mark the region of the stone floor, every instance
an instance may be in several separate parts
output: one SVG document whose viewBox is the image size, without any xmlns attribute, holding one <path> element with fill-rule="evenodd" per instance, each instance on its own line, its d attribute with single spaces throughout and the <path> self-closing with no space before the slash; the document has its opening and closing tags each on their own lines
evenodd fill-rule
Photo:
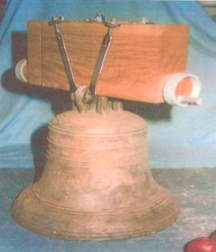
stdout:
<svg viewBox="0 0 216 252">
<path fill-rule="evenodd" d="M 181 213 L 177 222 L 170 227 L 162 231 L 146 236 L 137 238 L 98 242 L 94 241 L 76 241 L 60 240 L 39 235 L 25 229 L 17 225 L 12 219 L 10 213 L 10 207 L 16 195 L 28 185 L 31 184 L 34 177 L 34 169 L 0 169 L 0 252 L 88 252 L 167 252 L 182 252 L 185 243 L 194 238 L 200 236 L 206 236 L 216 229 L 216 187 L 215 183 L 216 175 L 216 169 L 152 169 L 154 177 L 159 183 L 170 189 L 179 201 L 181 208 Z"/>
</svg>

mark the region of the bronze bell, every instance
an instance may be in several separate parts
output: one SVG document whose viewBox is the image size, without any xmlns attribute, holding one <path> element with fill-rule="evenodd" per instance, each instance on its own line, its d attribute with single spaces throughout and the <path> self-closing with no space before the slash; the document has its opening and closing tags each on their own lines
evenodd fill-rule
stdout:
<svg viewBox="0 0 216 252">
<path fill-rule="evenodd" d="M 172 194 L 154 181 L 148 165 L 147 132 L 147 126 L 145 121 L 137 115 L 122 110 L 116 111 L 110 110 L 101 114 L 91 111 L 84 113 L 79 113 L 75 111 L 69 111 L 56 116 L 49 124 L 47 159 L 45 169 L 40 180 L 23 191 L 16 199 L 12 207 L 12 214 L 17 223 L 33 231 L 58 238 L 86 240 L 100 240 L 117 239 L 129 237 L 134 237 L 153 232 L 165 228 L 176 220 L 179 212 L 178 205 Z"/>
<path fill-rule="evenodd" d="M 74 110 L 57 115 L 49 124 L 48 144 L 46 165 L 40 180 L 24 190 L 16 199 L 12 207 L 12 215 L 16 222 L 30 230 L 50 236 L 60 238 L 84 240 L 101 240 L 116 239 L 139 236 L 160 230 L 171 224 L 177 219 L 179 212 L 178 204 L 170 192 L 159 185 L 153 178 L 148 163 L 147 132 L 147 123 L 137 115 L 122 110 L 121 102 L 112 100 L 117 98 L 156 103 L 164 102 L 161 87 L 161 78 L 176 71 L 181 73 L 185 68 L 188 28 L 184 26 L 146 25 L 124 23 L 120 25 L 113 22 L 103 22 L 99 24 L 94 22 L 64 22 L 60 20 L 54 19 L 50 22 L 29 22 L 29 33 L 28 66 L 27 79 L 29 83 L 55 88 L 70 90 Z M 35 62 L 43 62 L 43 67 L 35 69 Z M 172 56 L 169 61 L 164 56 L 166 50 Z M 24 76 L 24 68 L 22 74 L 17 77 Z M 73 45 L 67 48 L 66 44 Z"/>
</svg>

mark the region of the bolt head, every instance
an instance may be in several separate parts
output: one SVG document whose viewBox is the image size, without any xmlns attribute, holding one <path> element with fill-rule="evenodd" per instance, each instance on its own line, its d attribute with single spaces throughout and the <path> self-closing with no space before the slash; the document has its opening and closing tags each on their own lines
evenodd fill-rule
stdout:
<svg viewBox="0 0 216 252">
<path fill-rule="evenodd" d="M 104 16 L 100 13 L 98 14 L 97 15 L 94 19 L 96 21 L 100 23 L 104 21 Z"/>
<path fill-rule="evenodd" d="M 65 21 L 65 17 L 64 16 L 60 16 L 59 19 L 59 20 L 64 21 Z"/>
<path fill-rule="evenodd" d="M 140 23 L 145 24 L 146 24 L 150 23 L 149 19 L 145 18 L 147 17 L 142 17 Z"/>
<path fill-rule="evenodd" d="M 117 22 L 116 18 L 111 18 L 110 21 L 112 24 L 116 24 Z"/>
</svg>

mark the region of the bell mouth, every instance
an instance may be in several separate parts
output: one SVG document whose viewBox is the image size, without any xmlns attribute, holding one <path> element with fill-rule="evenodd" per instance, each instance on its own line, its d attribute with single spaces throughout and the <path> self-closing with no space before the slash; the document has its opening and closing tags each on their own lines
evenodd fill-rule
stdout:
<svg viewBox="0 0 216 252">
<path fill-rule="evenodd" d="M 84 212 L 65 207 L 48 204 L 36 196 L 33 191 L 33 186 L 30 186 L 23 191 L 16 199 L 13 204 L 11 210 L 12 216 L 17 223 L 31 231 L 55 238 L 77 240 L 107 240 L 129 238 L 143 236 L 164 229 L 175 222 L 179 215 L 179 207 L 177 202 L 173 196 L 164 188 L 160 187 L 161 199 L 150 199 L 144 203 L 142 208 L 129 208 L 107 211 Z"/>
</svg>

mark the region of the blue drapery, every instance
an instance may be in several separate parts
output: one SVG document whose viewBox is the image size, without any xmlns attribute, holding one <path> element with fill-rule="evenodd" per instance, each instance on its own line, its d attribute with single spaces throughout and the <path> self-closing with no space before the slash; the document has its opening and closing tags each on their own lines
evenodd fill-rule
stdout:
<svg viewBox="0 0 216 252">
<path fill-rule="evenodd" d="M 131 103 L 127 106 L 148 120 L 149 128 L 150 163 L 152 167 L 171 167 L 175 168 L 190 167 L 216 167 L 216 161 L 216 45 L 216 25 L 202 8 L 198 2 L 192 1 L 102 1 L 38 0 L 8 0 L 0 30 L 0 74 L 1 78 L 0 93 L 0 167 L 34 167 L 35 156 L 40 156 L 41 149 L 44 145 L 43 137 L 44 127 L 54 115 L 53 107 L 57 106 L 60 93 L 56 94 L 25 86 L 17 81 L 14 75 L 14 66 L 26 53 L 26 32 L 28 20 L 49 20 L 54 16 L 64 16 L 71 20 L 82 20 L 87 17 L 94 17 L 98 12 L 102 12 L 107 18 L 115 17 L 120 21 L 139 21 L 143 15 L 156 23 L 182 23 L 191 25 L 191 33 L 188 60 L 188 72 L 198 75 L 203 84 L 202 96 L 204 100 L 202 107 L 172 108 L 167 105 L 151 105 Z"/>
</svg>

